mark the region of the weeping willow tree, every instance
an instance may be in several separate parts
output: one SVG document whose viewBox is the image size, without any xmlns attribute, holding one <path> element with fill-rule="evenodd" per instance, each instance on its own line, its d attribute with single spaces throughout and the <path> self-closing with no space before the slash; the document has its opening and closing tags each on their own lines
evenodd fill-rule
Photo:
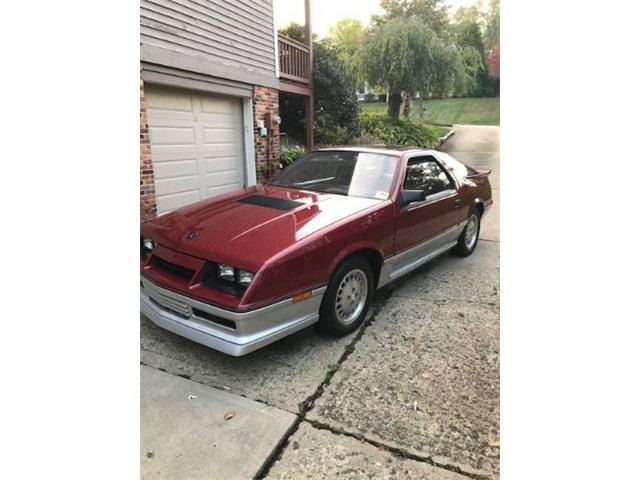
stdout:
<svg viewBox="0 0 640 480">
<path fill-rule="evenodd" d="M 470 82 L 469 76 L 473 70 L 473 65 L 477 58 L 466 57 L 470 54 L 457 47 L 446 46 L 433 30 L 417 18 L 409 19 L 392 19 L 386 22 L 377 24 L 369 33 L 359 55 L 362 70 L 370 83 L 386 87 L 389 92 L 388 115 L 393 119 L 398 119 L 404 95 L 412 96 L 419 91 L 422 98 L 447 95 L 467 90 Z"/>
</svg>

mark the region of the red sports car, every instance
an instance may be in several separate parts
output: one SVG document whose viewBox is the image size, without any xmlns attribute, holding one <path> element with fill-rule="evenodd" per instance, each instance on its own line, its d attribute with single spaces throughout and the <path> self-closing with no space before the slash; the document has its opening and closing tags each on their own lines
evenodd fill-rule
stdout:
<svg viewBox="0 0 640 480">
<path fill-rule="evenodd" d="M 482 216 L 492 202 L 488 171 L 478 171 L 439 151 L 406 148 L 372 148 L 349 147 L 313 151 L 279 172 L 267 183 L 206 200 L 174 211 L 140 226 L 141 311 L 158 326 L 230 355 L 241 356 L 317 322 L 325 330 L 339 336 L 355 330 L 364 320 L 374 291 L 450 249 L 458 256 L 470 256 L 477 244 Z"/>
</svg>

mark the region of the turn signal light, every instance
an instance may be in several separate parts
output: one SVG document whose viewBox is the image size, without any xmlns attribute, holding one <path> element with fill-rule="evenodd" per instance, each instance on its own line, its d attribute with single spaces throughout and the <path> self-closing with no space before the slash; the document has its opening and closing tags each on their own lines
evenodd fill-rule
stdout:
<svg viewBox="0 0 640 480">
<path fill-rule="evenodd" d="M 296 295 L 292 297 L 292 303 L 296 303 L 307 299 L 311 297 L 312 293 L 311 291 L 306 291 L 308 292 L 301 293 Z"/>
</svg>

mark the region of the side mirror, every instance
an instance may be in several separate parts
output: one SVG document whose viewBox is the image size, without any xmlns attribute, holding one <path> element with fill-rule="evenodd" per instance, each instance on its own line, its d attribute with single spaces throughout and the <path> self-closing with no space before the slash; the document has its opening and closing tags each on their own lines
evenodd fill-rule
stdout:
<svg viewBox="0 0 640 480">
<path fill-rule="evenodd" d="M 401 208 L 411 203 L 424 201 L 426 198 L 426 192 L 422 190 L 401 190 Z"/>
</svg>

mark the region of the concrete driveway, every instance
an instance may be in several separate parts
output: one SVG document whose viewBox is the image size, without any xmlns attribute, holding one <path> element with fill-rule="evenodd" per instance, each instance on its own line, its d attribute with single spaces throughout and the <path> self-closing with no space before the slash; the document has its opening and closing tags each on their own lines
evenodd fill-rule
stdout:
<svg viewBox="0 0 640 480">
<path fill-rule="evenodd" d="M 302 478 L 363 477 L 461 479 L 476 476 L 499 477 L 499 127 L 456 126 L 456 133 L 445 146 L 449 153 L 473 166 L 492 169 L 495 206 L 484 216 L 479 243 L 473 255 L 464 259 L 445 255 L 379 292 L 368 319 L 360 330 L 339 340 L 323 336 L 312 327 L 243 358 L 228 357 L 157 328 L 142 316 L 141 320 L 141 406 L 141 459 L 142 477 L 180 478 L 181 472 L 189 472 L 189 478 L 206 478 L 207 468 L 186 467 L 194 463 L 209 466 L 208 476 L 224 473 L 224 478 Z M 167 418 L 180 418 L 190 426 L 175 433 L 180 439 L 171 439 L 173 429 L 162 426 L 162 413 L 150 407 L 157 402 Z M 244 438 L 253 443 L 240 466 L 235 443 L 242 445 Z M 193 412 L 190 390 L 197 391 L 203 405 Z M 173 449 L 159 449 L 156 445 L 171 443 Z M 160 369 L 168 375 L 149 377 Z M 211 421 L 202 421 L 210 411 Z M 235 415 L 224 420 L 230 410 Z"/>
</svg>

